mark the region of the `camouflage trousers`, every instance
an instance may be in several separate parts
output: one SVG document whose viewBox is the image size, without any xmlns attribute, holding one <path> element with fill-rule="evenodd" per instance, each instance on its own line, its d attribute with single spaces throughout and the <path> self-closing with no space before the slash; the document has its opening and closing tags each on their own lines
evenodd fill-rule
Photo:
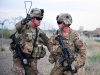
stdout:
<svg viewBox="0 0 100 75">
<path fill-rule="evenodd" d="M 63 68 L 64 67 L 58 67 L 57 69 L 56 65 L 52 70 L 50 74 L 51 75 L 72 75 L 70 71 L 66 71 L 62 72 Z M 78 72 L 73 74 L 74 75 L 87 75 L 85 69 L 83 67 L 79 69 Z"/>
<path fill-rule="evenodd" d="M 17 59 L 13 59 L 13 65 L 12 74 L 15 75 L 25 75 L 25 71 L 23 67 L 19 58 L 15 58 Z M 38 74 L 37 65 L 37 60 L 36 59 L 32 59 L 29 63 L 29 65 L 27 67 L 27 71 L 28 75 L 37 75 Z"/>
</svg>

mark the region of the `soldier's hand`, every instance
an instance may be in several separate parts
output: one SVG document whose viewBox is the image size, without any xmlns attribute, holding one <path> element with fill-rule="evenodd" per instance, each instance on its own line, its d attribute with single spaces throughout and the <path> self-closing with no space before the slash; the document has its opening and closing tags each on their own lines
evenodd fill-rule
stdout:
<svg viewBox="0 0 100 75">
<path fill-rule="evenodd" d="M 71 68 L 74 72 L 75 68 L 75 67 L 72 63 L 71 65 Z"/>
<path fill-rule="evenodd" d="M 72 71 L 75 73 L 77 72 L 77 70 L 74 63 L 72 63 L 71 66 Z"/>
<path fill-rule="evenodd" d="M 25 21 L 27 21 L 25 17 L 21 22 L 22 25 L 24 25 L 28 22 Z"/>
<path fill-rule="evenodd" d="M 22 25 L 24 25 L 30 21 L 31 19 L 30 15 L 28 14 L 26 18 L 25 18 L 21 21 Z"/>
<path fill-rule="evenodd" d="M 30 15 L 28 13 L 27 15 L 26 20 L 27 24 L 31 19 Z"/>
</svg>

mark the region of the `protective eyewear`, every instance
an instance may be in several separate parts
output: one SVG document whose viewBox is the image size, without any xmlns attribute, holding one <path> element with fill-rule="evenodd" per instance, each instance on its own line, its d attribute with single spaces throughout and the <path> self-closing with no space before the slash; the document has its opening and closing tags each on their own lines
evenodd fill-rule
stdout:
<svg viewBox="0 0 100 75">
<path fill-rule="evenodd" d="M 57 24 L 62 24 L 64 22 L 62 21 L 57 21 Z"/>
<path fill-rule="evenodd" d="M 37 21 L 38 20 L 42 20 L 42 17 L 35 17 Z"/>
</svg>

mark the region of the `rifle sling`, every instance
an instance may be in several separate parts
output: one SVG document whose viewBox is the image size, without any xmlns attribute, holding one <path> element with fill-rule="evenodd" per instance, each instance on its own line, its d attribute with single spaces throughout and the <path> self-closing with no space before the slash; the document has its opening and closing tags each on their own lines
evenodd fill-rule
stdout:
<svg viewBox="0 0 100 75">
<path fill-rule="evenodd" d="M 36 34 L 33 45 L 33 49 L 30 56 L 29 55 L 29 59 L 31 59 L 32 55 L 34 51 L 33 51 L 38 37 L 38 29 L 36 27 Z"/>
</svg>

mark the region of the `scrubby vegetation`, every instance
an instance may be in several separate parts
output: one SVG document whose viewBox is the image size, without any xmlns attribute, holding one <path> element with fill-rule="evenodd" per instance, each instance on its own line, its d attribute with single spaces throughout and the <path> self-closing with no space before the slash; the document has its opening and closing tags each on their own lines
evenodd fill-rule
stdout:
<svg viewBox="0 0 100 75">
<path fill-rule="evenodd" d="M 100 65 L 99 67 L 100 63 L 100 42 L 95 41 L 91 40 L 87 39 L 89 40 L 86 40 L 87 44 L 87 58 L 85 68 L 88 74 L 89 75 L 100 75 Z"/>
<path fill-rule="evenodd" d="M 5 47 L 1 46 L 0 49 L 0 51 L 5 51 Z"/>
<path fill-rule="evenodd" d="M 2 28 L 0 31 L 0 39 L 2 36 L 3 35 L 3 38 L 9 39 L 7 38 L 11 37 L 9 36 L 15 32 L 15 29 L 11 30 L 9 30 L 9 29 L 5 27 L 3 30 L 3 34 L 2 33 Z"/>
</svg>

